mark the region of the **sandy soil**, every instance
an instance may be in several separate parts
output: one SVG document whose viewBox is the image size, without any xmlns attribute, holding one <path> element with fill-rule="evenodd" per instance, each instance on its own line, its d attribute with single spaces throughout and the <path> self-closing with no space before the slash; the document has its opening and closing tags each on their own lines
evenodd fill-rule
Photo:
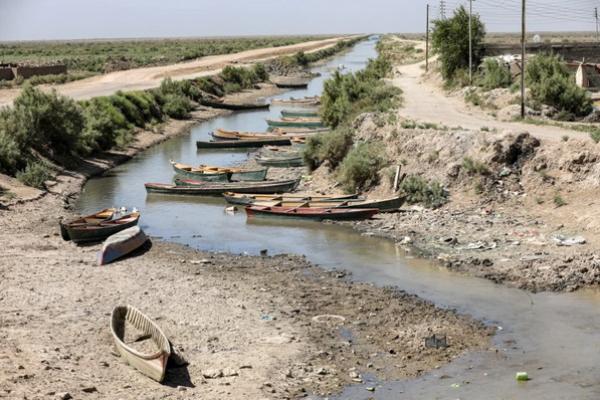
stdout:
<svg viewBox="0 0 600 400">
<path fill-rule="evenodd" d="M 157 87 L 165 77 L 170 77 L 177 80 L 189 79 L 217 74 L 224 66 L 230 64 L 254 62 L 274 58 L 278 56 L 295 53 L 299 51 L 312 52 L 327 48 L 348 37 L 338 37 L 329 39 L 307 42 L 286 46 L 250 50 L 232 54 L 204 57 L 200 59 L 188 62 L 163 66 L 140 68 L 110 73 L 51 87 L 45 87 L 45 89 L 55 88 L 62 95 L 69 96 L 77 100 L 88 99 L 93 97 L 109 95 L 121 90 L 142 90 Z M 0 106 L 10 105 L 19 93 L 19 89 L 0 90 Z"/>
<path fill-rule="evenodd" d="M 60 217 L 71 217 L 67 203 L 76 197 L 87 177 L 108 169 L 157 142 L 187 131 L 195 121 L 172 121 L 153 132 L 140 132 L 134 145 L 125 151 L 108 153 L 84 163 L 79 171 L 64 171 L 51 186 L 51 191 L 33 200 L 11 199 L 0 213 L 0 358 L 0 398 L 39 399 L 157 399 L 162 398 L 259 399 L 264 398 L 281 399 L 333 394 L 347 384 L 360 384 L 377 389 L 373 377 L 392 379 L 415 376 L 452 360 L 465 351 L 486 348 L 491 330 L 469 318 L 437 307 L 405 293 L 352 282 L 344 271 L 328 272 L 312 265 L 300 256 L 255 257 L 205 253 L 157 240 L 129 258 L 106 267 L 94 266 L 99 245 L 79 247 L 60 238 L 57 223 Z M 190 364 L 182 368 L 170 368 L 164 385 L 154 382 L 135 371 L 114 354 L 108 319 L 113 306 L 131 303 L 156 320 Z M 433 334 L 448 336 L 449 348 L 427 349 L 423 339 Z M 203 108 L 193 114 L 196 121 L 222 112 Z"/>
</svg>

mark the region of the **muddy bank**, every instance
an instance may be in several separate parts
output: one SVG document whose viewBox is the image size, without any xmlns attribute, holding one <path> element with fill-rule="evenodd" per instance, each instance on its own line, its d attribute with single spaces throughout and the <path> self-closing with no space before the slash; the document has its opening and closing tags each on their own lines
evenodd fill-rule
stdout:
<svg viewBox="0 0 600 400">
<path fill-rule="evenodd" d="M 597 161 L 600 157 L 600 150 L 589 142 L 572 139 L 567 141 L 541 141 L 524 132 L 495 132 L 454 129 L 433 125 L 416 126 L 410 121 L 382 124 L 375 116 L 367 115 L 357 121 L 356 140 L 376 140 L 386 142 L 386 151 L 390 166 L 380 172 L 378 185 L 369 191 L 368 196 L 376 198 L 392 195 L 393 172 L 398 164 L 403 174 L 441 183 L 448 192 L 447 203 L 435 211 L 418 205 L 406 205 L 399 213 L 378 215 L 372 220 L 353 224 L 357 229 L 365 234 L 390 238 L 409 252 L 435 259 L 448 268 L 532 291 L 572 291 L 585 287 L 597 287 L 600 282 L 600 261 L 598 250 L 600 227 L 597 221 L 600 205 L 594 193 L 599 184 Z M 334 186 L 332 175 L 324 165 L 314 173 L 308 189 L 321 190 Z"/>
<path fill-rule="evenodd" d="M 294 398 L 313 393 L 325 394 L 338 391 L 345 385 L 360 382 L 364 373 L 390 379 L 418 375 L 450 360 L 468 349 L 485 348 L 489 332 L 479 323 L 401 292 L 350 282 L 343 272 L 328 272 L 309 264 L 300 256 L 252 257 L 198 252 L 185 247 L 154 240 L 152 247 L 130 258 L 107 267 L 95 267 L 95 254 L 100 245 L 78 247 L 59 238 L 56 218 L 67 214 L 60 196 L 50 194 L 39 200 L 13 206 L 12 211 L 0 211 L 0 245 L 4 249 L 0 264 L 0 316 L 0 351 L 3 361 L 1 395 L 7 398 L 51 398 L 66 392 L 75 398 L 195 398 L 200 395 L 212 398 Z M 129 367 L 113 354 L 108 324 L 111 310 L 116 304 L 133 304 L 155 318 L 190 362 L 189 368 L 169 370 L 165 386 L 154 383 Z M 433 333 L 447 335 L 450 347 L 443 349 L 425 349 L 423 339 Z M 343 317 L 314 317 L 331 314 Z"/>
<path fill-rule="evenodd" d="M 301 256 L 254 257 L 200 252 L 180 245 L 153 240 L 152 246 L 123 261 L 101 268 L 94 265 L 99 245 L 78 247 L 59 238 L 57 219 L 72 217 L 68 204 L 76 198 L 86 180 L 130 159 L 142 150 L 171 137 L 185 133 L 197 121 L 223 113 L 209 109 L 198 109 L 191 121 L 171 121 L 156 132 L 139 132 L 134 145 L 122 152 L 111 152 L 83 163 L 77 172 L 65 171 L 50 183 L 50 192 L 33 199 L 13 198 L 8 210 L 0 210 L 0 246 L 4 249 L 0 258 L 0 353 L 4 367 L 0 373 L 0 398 L 198 398 L 295 398 L 339 392 L 347 384 L 377 385 L 372 378 L 397 379 L 418 375 L 450 361 L 467 350 L 486 349 L 491 331 L 478 322 L 397 291 L 351 282 L 343 271 L 329 272 L 310 264 Z M 190 363 L 189 367 L 169 369 L 165 385 L 157 384 L 132 369 L 114 354 L 108 319 L 113 306 L 131 303 L 156 320 Z M 425 348 L 424 338 L 433 334 L 446 335 L 450 347 L 437 349 Z"/>
</svg>

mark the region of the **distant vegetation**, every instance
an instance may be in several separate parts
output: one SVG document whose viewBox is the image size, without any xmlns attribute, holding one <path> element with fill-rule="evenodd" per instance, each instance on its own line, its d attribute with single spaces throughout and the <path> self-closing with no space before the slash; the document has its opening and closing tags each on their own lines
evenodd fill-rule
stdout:
<svg viewBox="0 0 600 400">
<path fill-rule="evenodd" d="M 70 74 L 32 79 L 31 84 L 46 82 L 56 83 L 97 74 L 146 66 L 169 64 L 213 55 L 228 54 L 252 49 L 290 45 L 323 38 L 314 36 L 295 36 L 293 37 L 272 37 L 205 39 L 124 40 L 98 41 L 44 42 L 24 42 L 0 44 L 0 63 L 25 63 L 38 64 L 63 63 L 67 65 Z"/>
<path fill-rule="evenodd" d="M 413 64 L 425 59 L 425 52 L 421 49 L 416 47 L 415 43 L 402 40 L 399 40 L 399 37 L 394 35 L 385 35 L 377 44 L 377 51 L 385 56 L 395 65 Z"/>
<path fill-rule="evenodd" d="M 442 75 L 447 81 L 452 82 L 456 80 L 463 80 L 468 75 L 469 59 L 469 14 L 463 5 L 454 11 L 453 17 L 446 19 L 439 19 L 434 22 L 434 26 L 432 34 L 432 47 L 439 55 Z M 479 16 L 476 13 L 472 18 L 473 67 L 476 68 L 479 64 L 483 55 L 483 40 L 486 34 L 485 27 Z"/>
</svg>

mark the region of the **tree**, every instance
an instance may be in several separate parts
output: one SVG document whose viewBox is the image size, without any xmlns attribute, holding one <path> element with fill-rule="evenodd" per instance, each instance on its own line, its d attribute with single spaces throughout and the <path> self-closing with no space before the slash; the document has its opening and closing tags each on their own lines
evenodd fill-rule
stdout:
<svg viewBox="0 0 600 400">
<path fill-rule="evenodd" d="M 441 63 L 441 69 L 443 77 L 448 80 L 453 79 L 457 71 L 463 69 L 468 69 L 469 65 L 469 14 L 464 6 L 460 6 L 454 13 L 453 17 L 449 19 L 434 21 L 434 27 L 432 35 L 432 47 L 439 55 Z M 473 65 L 478 66 L 483 55 L 483 48 L 482 43 L 485 36 L 485 27 L 478 15 L 474 14 L 472 17 L 472 35 Z"/>
</svg>

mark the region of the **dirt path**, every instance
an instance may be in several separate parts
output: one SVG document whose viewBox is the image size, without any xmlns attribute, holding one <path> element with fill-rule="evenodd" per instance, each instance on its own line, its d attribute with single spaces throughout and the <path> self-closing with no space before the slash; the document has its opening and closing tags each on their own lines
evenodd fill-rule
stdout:
<svg viewBox="0 0 600 400">
<path fill-rule="evenodd" d="M 552 126 L 540 126 L 517 122 L 500 121 L 478 109 L 470 108 L 459 98 L 448 97 L 442 89 L 423 79 L 424 67 L 424 62 L 401 66 L 397 68 L 397 73 L 393 80 L 394 84 L 403 90 L 404 103 L 400 111 L 401 116 L 418 121 L 435 123 L 451 127 L 459 126 L 464 128 L 477 130 L 486 127 L 500 131 L 520 132 L 527 131 L 539 139 L 560 140 L 565 135 L 574 138 L 589 140 L 589 135 L 583 132 L 579 132 Z"/>
<path fill-rule="evenodd" d="M 111 73 L 97 76 L 60 85 L 47 86 L 43 89 L 55 88 L 59 93 L 73 98 L 77 100 L 88 99 L 93 97 L 109 95 L 121 90 L 144 90 L 159 86 L 161 81 L 168 76 L 176 80 L 189 79 L 216 74 L 227 64 L 233 64 L 265 60 L 283 55 L 292 54 L 299 51 L 312 52 L 327 48 L 348 37 L 338 37 L 329 39 L 307 42 L 286 46 L 257 49 L 231 54 L 211 56 L 188 62 L 155 67 L 139 68 Z M 20 89 L 0 90 L 0 106 L 9 106 L 19 93 Z"/>
</svg>

